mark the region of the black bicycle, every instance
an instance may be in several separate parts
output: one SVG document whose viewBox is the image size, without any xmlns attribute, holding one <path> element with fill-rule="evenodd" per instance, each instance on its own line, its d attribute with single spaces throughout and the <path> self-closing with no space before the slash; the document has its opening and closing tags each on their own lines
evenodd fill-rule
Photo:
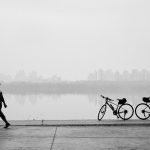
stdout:
<svg viewBox="0 0 150 150">
<path fill-rule="evenodd" d="M 149 118 L 150 116 L 150 97 L 143 97 L 143 102 L 145 103 L 141 103 L 137 105 L 135 109 L 135 113 L 138 118 L 142 120 L 145 120 Z"/>
<path fill-rule="evenodd" d="M 126 120 L 130 119 L 133 115 L 134 114 L 134 110 L 132 106 L 129 104 L 125 102 L 127 102 L 126 98 L 120 99 L 116 99 L 118 100 L 118 104 L 113 103 L 114 100 L 111 99 L 102 95 L 100 96 L 105 99 L 105 103 L 100 109 L 98 113 L 98 119 L 99 121 L 102 120 L 102 119 L 104 116 L 106 112 L 107 108 L 108 105 L 113 112 L 114 113 L 112 114 L 117 116 L 117 118 L 122 118 L 120 119 Z M 116 105 L 116 110 L 115 108 Z"/>
</svg>

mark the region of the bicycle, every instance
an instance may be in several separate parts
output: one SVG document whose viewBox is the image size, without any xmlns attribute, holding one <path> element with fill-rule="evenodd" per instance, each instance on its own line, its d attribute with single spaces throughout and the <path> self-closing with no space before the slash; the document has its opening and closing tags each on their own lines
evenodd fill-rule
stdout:
<svg viewBox="0 0 150 150">
<path fill-rule="evenodd" d="M 106 112 L 107 107 L 108 105 L 113 112 L 114 113 L 112 114 L 117 116 L 117 118 L 122 118 L 120 119 L 126 120 L 130 119 L 133 115 L 134 114 L 134 110 L 132 106 L 129 104 L 125 102 L 127 102 L 126 98 L 120 99 L 116 99 L 118 100 L 118 104 L 113 103 L 114 100 L 111 99 L 102 95 L 100 96 L 105 99 L 105 103 L 100 109 L 98 113 L 98 119 L 99 121 L 102 120 L 102 119 L 104 116 Z M 116 109 L 113 107 L 116 106 Z"/>
<path fill-rule="evenodd" d="M 150 116 L 150 104 L 147 103 L 150 103 L 150 97 L 143 97 L 143 99 L 142 99 L 144 103 L 141 103 L 137 105 L 135 109 L 135 113 L 138 118 L 142 120 L 145 120 L 149 118 Z"/>
</svg>

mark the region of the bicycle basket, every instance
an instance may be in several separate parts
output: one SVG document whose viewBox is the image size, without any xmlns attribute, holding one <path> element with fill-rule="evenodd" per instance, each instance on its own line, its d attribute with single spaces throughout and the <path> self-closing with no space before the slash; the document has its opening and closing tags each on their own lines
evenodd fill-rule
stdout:
<svg viewBox="0 0 150 150">
<path fill-rule="evenodd" d="M 122 98 L 124 99 L 120 99 L 118 103 L 119 104 L 123 105 L 124 104 L 127 102 L 126 98 Z"/>
<path fill-rule="evenodd" d="M 143 101 L 147 103 L 150 102 L 150 98 L 148 97 L 143 97 Z"/>
</svg>

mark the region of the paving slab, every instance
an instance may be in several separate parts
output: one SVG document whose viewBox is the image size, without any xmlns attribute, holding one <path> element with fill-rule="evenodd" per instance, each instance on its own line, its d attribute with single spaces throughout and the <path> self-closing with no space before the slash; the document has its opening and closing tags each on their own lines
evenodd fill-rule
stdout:
<svg viewBox="0 0 150 150">
<path fill-rule="evenodd" d="M 94 139 L 88 138 L 81 138 L 73 139 L 69 138 L 71 139 L 57 139 L 53 147 L 53 150 L 149 150 L 150 144 L 150 139 L 140 139 L 134 138 L 130 139 L 118 138 L 98 138 Z"/>
<path fill-rule="evenodd" d="M 61 127 L 57 129 L 57 133 L 55 139 L 54 145 L 53 146 L 53 150 L 92 150 L 90 149 L 99 150 L 145 150 L 149 150 L 150 144 L 150 127 L 110 127 L 106 126 L 108 127 Z"/>
<path fill-rule="evenodd" d="M 50 147 L 53 140 L 53 136 L 55 131 L 54 128 L 55 127 L 47 127 L 43 128 L 39 127 L 33 128 L 35 127 L 12 127 L 8 129 L 6 129 L 0 128 L 0 150 L 39 150 L 49 150 L 49 146 Z"/>
<path fill-rule="evenodd" d="M 88 127 L 84 127 L 80 126 L 82 127 L 59 127 L 57 130 L 56 138 L 62 138 L 60 137 L 71 138 L 108 138 L 106 137 L 111 138 L 133 138 L 131 137 L 136 138 L 134 137 L 141 138 L 150 138 L 150 125 L 149 127 L 145 127 L 139 126 L 140 127 L 134 126 L 136 127 L 129 126 L 125 127 L 119 126 L 121 127 L 116 126 L 112 127 L 114 126 L 108 127 L 110 126 L 102 126 Z"/>
</svg>

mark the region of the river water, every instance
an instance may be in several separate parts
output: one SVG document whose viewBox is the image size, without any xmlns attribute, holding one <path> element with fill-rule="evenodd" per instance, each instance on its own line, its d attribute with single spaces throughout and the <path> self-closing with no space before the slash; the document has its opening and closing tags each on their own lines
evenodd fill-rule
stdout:
<svg viewBox="0 0 150 150">
<path fill-rule="evenodd" d="M 6 110 L 3 106 L 3 111 L 9 120 L 62 120 L 66 120 L 87 119 L 97 119 L 97 115 L 100 108 L 104 102 L 104 99 L 100 98 L 100 96 L 96 95 L 87 95 L 89 94 L 81 95 L 74 94 L 56 95 L 47 95 L 43 94 L 29 95 L 25 95 L 3 94 L 6 102 L 8 106 Z M 135 109 L 135 107 L 138 103 L 142 102 L 142 97 L 144 96 L 148 96 L 148 94 L 146 95 L 140 94 L 138 93 L 137 95 L 133 94 L 108 94 L 104 96 L 108 96 L 113 99 L 126 97 L 129 104 L 130 103 Z M 116 119 L 116 116 L 113 115 L 110 109 L 108 109 L 104 119 Z M 135 114 L 132 118 L 132 119 L 136 119 L 136 118 Z"/>
</svg>

